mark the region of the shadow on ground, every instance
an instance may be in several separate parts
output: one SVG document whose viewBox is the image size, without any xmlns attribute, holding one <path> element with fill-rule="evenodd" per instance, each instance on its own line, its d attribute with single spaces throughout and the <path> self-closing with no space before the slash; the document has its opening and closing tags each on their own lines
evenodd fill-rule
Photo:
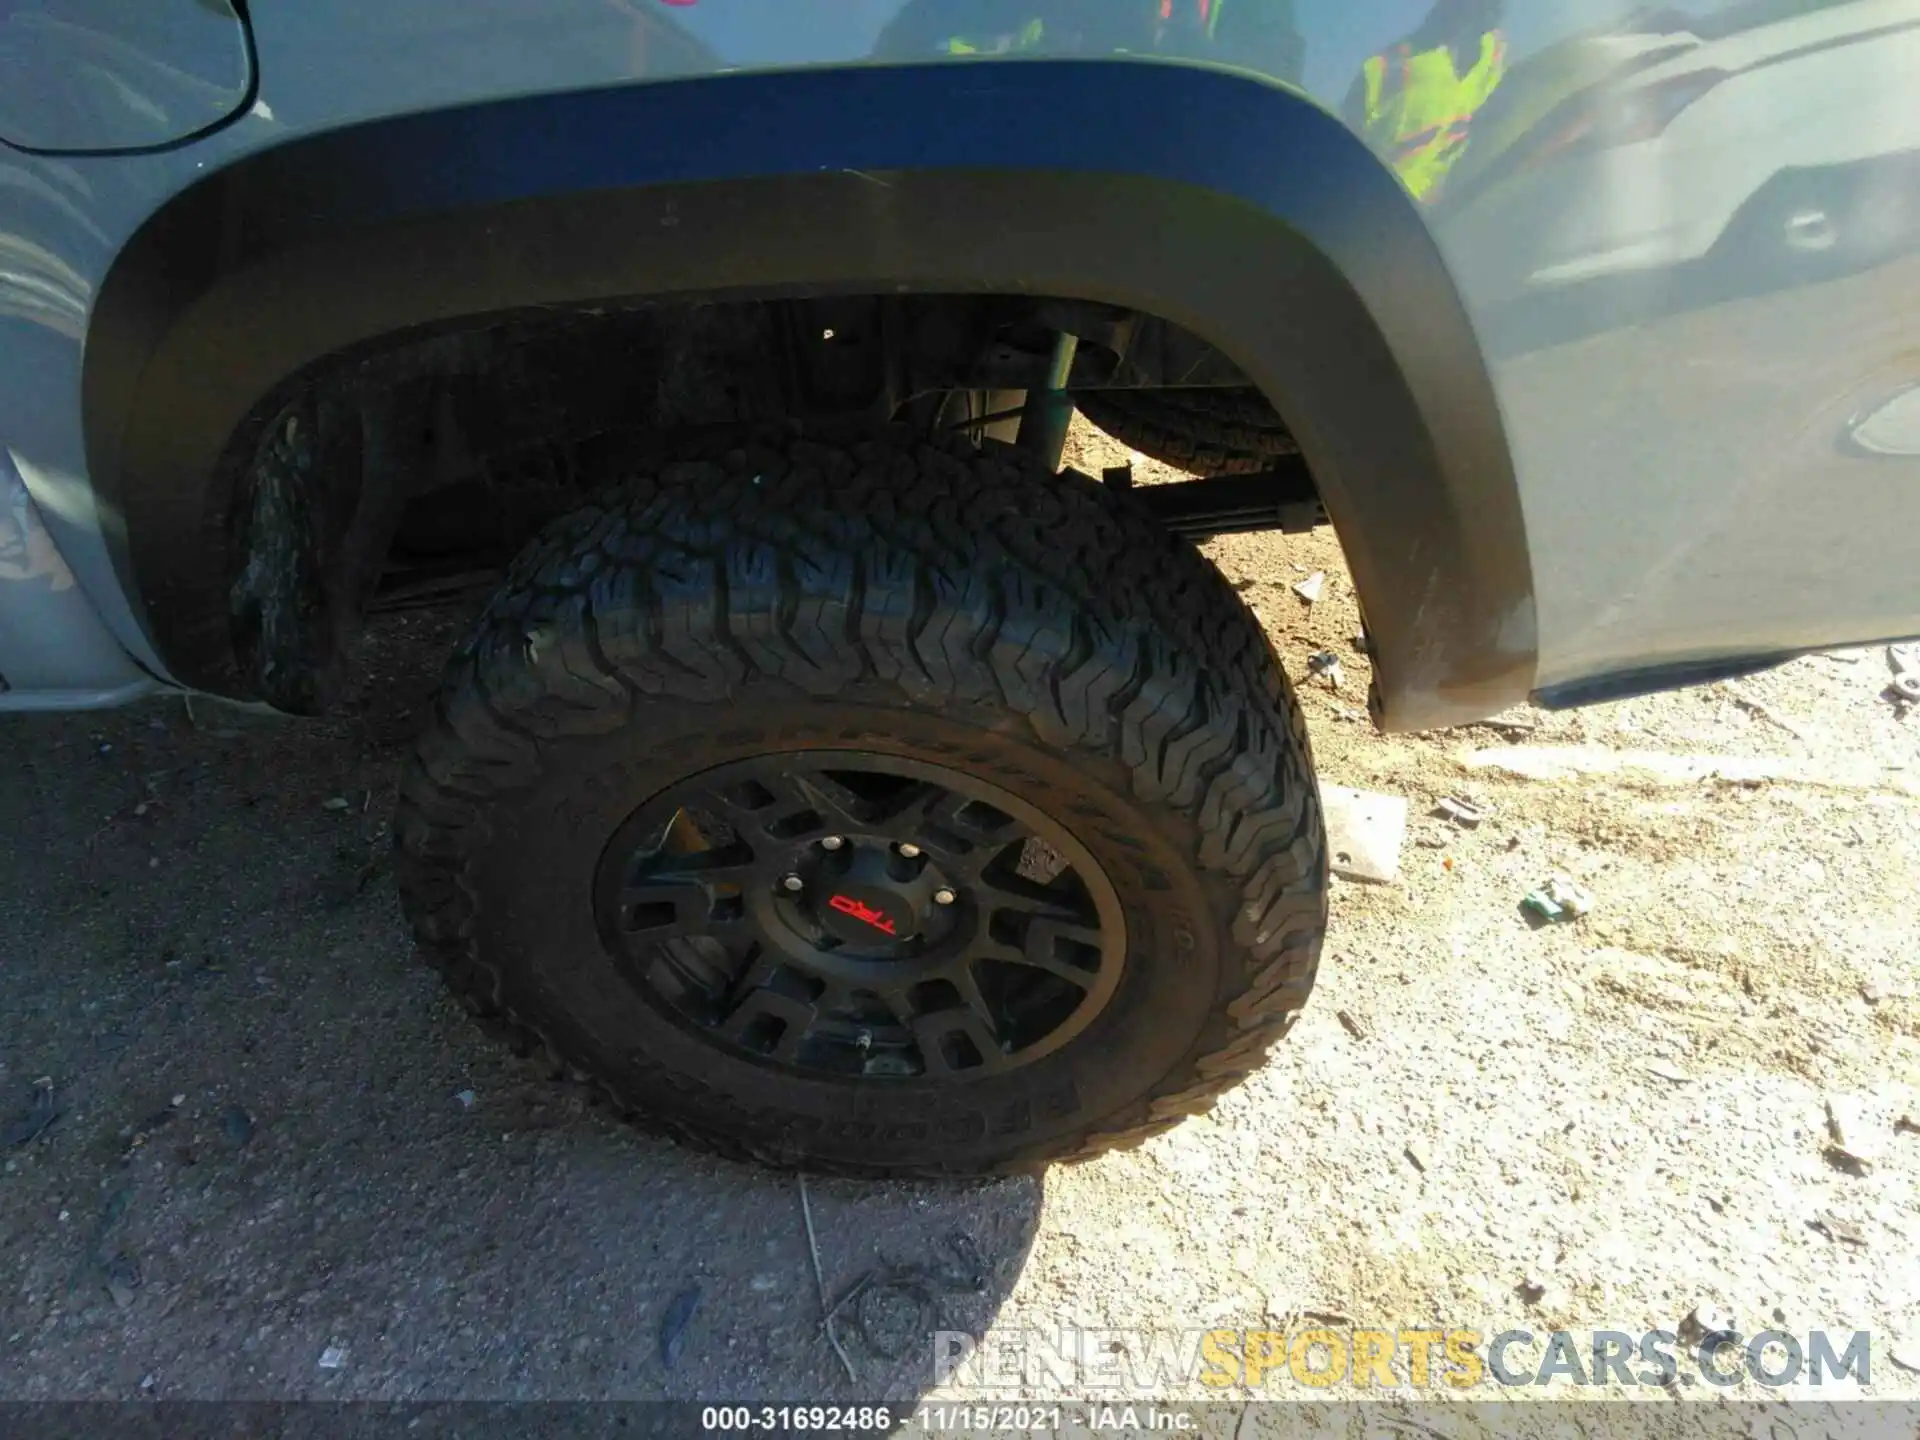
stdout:
<svg viewBox="0 0 1920 1440">
<path fill-rule="evenodd" d="M 797 1179 L 701 1157 L 615 1122 L 577 1091 L 548 1084 L 479 1033 L 413 957 L 393 897 L 385 828 L 394 768 L 441 665 L 450 617 L 420 610 L 377 625 L 358 692 L 338 719 L 304 723 L 160 700 L 113 715 L 0 718 L 0 1157 L 0 1399 L 73 1398 L 914 1398 L 932 1382 L 932 1330 L 984 1330 L 1022 1270 L 1041 1210 L 1037 1180 L 951 1185 L 808 1184 L 828 1296 L 868 1285 L 835 1325 L 854 1379 L 825 1339 Z"/>
</svg>

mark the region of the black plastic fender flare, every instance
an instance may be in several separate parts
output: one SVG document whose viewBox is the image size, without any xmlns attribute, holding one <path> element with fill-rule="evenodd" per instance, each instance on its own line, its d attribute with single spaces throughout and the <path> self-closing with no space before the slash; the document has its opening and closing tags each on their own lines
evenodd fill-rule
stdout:
<svg viewBox="0 0 1920 1440">
<path fill-rule="evenodd" d="M 1483 717 L 1528 695 L 1536 661 L 1533 586 L 1521 508 L 1494 393 L 1467 314 L 1413 201 L 1356 137 L 1300 93 L 1232 71 L 1126 59 L 965 63 L 732 75 L 513 99 L 370 122 L 291 141 L 241 158 L 172 198 L 133 235 L 100 289 L 87 341 L 83 392 L 89 467 L 101 501 L 124 518 L 125 566 L 157 650 L 180 682 L 237 693 L 225 598 L 234 461 L 267 401 L 307 368 L 405 332 L 428 333 L 485 315 L 633 299 L 875 292 L 1028 293 L 1102 301 L 1152 312 L 1196 331 L 1238 363 L 1286 416 L 1317 479 L 1367 612 L 1386 727 L 1411 730 Z"/>
</svg>

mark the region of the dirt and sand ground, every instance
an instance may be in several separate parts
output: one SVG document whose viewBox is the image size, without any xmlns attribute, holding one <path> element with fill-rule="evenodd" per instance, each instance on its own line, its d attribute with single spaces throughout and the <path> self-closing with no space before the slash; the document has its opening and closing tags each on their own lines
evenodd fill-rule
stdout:
<svg viewBox="0 0 1920 1440">
<path fill-rule="evenodd" d="M 0 1398 L 842 1398 L 965 1393 L 959 1380 L 934 1389 L 928 1330 L 1417 1328 L 1672 1330 L 1701 1306 L 1754 1330 L 1873 1332 L 1871 1395 L 1920 1396 L 1920 921 L 1920 719 L 1889 700 L 1881 651 L 1813 657 L 1734 684 L 1420 737 L 1381 738 L 1367 724 L 1354 599 L 1331 534 L 1217 540 L 1209 550 L 1271 630 L 1300 686 L 1323 779 L 1407 798 L 1411 820 L 1397 883 L 1337 884 L 1322 983 L 1291 1041 L 1213 1113 L 1130 1153 L 1032 1179 L 952 1186 L 809 1184 L 828 1290 L 893 1265 L 913 1272 L 842 1331 L 856 1381 L 824 1340 L 796 1180 L 712 1161 L 628 1130 L 537 1078 L 479 1034 L 410 956 L 385 859 L 391 776 L 458 616 L 418 610 L 380 622 L 355 701 L 335 719 L 306 726 L 168 699 L 114 715 L 0 718 L 0 1162 Z M 1557 871 L 1592 893 L 1592 913 L 1573 924 L 1530 925 L 1521 898 Z M 1095 473 L 1125 452 L 1082 431 L 1070 457 Z M 1491 809 L 1471 830 L 1429 813 L 1449 796 Z M 1863 1165 L 1834 1150 L 1828 1102 L 1837 1101 Z M 1135 1397 L 1210 1393 L 1189 1378 L 1127 1387 Z M 1309 656 L 1338 655 L 1344 683 L 1305 678 Z M 1310 606 L 1291 587 L 1318 570 L 1326 584 Z M 1284 1374 L 1263 1393 L 1298 1398 Z"/>
</svg>

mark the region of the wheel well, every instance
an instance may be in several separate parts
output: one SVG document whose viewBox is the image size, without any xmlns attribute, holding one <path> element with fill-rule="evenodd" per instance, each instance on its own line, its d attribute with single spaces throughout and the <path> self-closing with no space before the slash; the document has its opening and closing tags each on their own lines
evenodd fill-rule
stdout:
<svg viewBox="0 0 1920 1440">
<path fill-rule="evenodd" d="M 129 238 L 93 296 L 82 359 L 86 463 L 112 556 L 151 651 L 171 679 L 223 694 L 254 693 L 235 651 L 230 592 L 235 472 L 323 358 L 354 359 L 472 331 L 478 320 L 592 314 L 636 301 L 678 305 L 859 296 L 1057 297 L 1161 316 L 1212 343 L 1288 418 L 1365 598 L 1388 727 L 1459 723 L 1525 696 L 1535 660 L 1531 567 L 1517 483 L 1484 355 L 1424 219 L 1395 178 L 1351 131 L 1293 91 L 1213 68 L 1114 61 L 1025 61 L 976 65 L 883 66 L 714 77 L 523 97 L 371 121 L 248 152 L 172 196 Z M 291 462 L 324 437 L 319 410 L 282 439 Z M 390 439 L 419 433 L 404 413 L 376 413 Z M 613 137 L 697 135 L 699 144 L 629 144 Z M 310 588 L 292 616 L 315 615 Z"/>
<path fill-rule="evenodd" d="M 545 523 L 584 500 L 582 457 L 593 447 L 617 442 L 637 456 L 666 452 L 677 436 L 717 427 L 796 423 L 830 427 L 900 421 L 919 429 L 987 427 L 985 408 L 954 405 L 957 395 L 1010 395 L 1042 384 L 1054 336 L 1072 333 L 1080 343 L 1069 387 L 1080 391 L 1247 385 L 1246 377 L 1218 350 L 1176 324 L 1118 307 L 1017 295 L 843 295 L 830 297 L 643 305 L 487 317 L 425 338 L 399 334 L 312 365 L 257 405 L 226 452 L 231 470 L 226 575 L 235 654 L 246 690 L 280 709 L 310 714 L 327 708 L 354 634 L 367 610 L 419 603 L 485 584 Z"/>
</svg>

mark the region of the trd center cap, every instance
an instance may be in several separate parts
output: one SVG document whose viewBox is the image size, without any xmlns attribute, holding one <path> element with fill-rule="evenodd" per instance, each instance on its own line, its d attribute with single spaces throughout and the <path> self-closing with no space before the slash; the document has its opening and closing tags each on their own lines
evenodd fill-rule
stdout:
<svg viewBox="0 0 1920 1440">
<path fill-rule="evenodd" d="M 831 885 L 819 906 L 819 918 L 822 925 L 845 944 L 867 949 L 907 940 L 919 930 L 918 918 L 900 896 L 871 886 L 843 883 Z"/>
</svg>

